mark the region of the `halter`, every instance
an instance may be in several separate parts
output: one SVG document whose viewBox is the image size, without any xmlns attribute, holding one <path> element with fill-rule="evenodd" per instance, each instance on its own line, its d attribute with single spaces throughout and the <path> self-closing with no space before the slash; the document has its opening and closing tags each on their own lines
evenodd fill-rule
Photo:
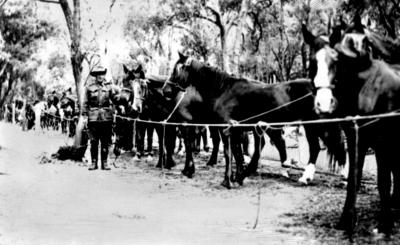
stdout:
<svg viewBox="0 0 400 245">
<path fill-rule="evenodd" d="M 184 88 L 177 83 L 174 83 L 168 80 L 167 79 L 164 83 L 164 87 L 167 83 L 168 84 L 176 88 L 180 91 L 185 92 L 186 90 L 186 88 Z"/>
</svg>

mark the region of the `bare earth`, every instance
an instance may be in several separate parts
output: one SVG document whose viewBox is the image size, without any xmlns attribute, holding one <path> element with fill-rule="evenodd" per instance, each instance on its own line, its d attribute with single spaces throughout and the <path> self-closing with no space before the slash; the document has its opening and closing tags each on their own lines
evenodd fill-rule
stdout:
<svg viewBox="0 0 400 245">
<path fill-rule="evenodd" d="M 85 163 L 69 161 L 46 160 L 62 145 L 66 143 L 66 137 L 56 132 L 22 132 L 20 128 L 9 124 L 0 123 L 0 244 L 343 244 L 348 242 L 343 233 L 333 228 L 339 217 L 345 193 L 339 177 L 319 175 L 311 186 L 303 186 L 295 182 L 301 172 L 292 170 L 290 180 L 279 176 L 279 163 L 264 158 L 260 175 L 246 180 L 243 186 L 228 191 L 220 186 L 224 169 L 222 158 L 216 168 L 209 169 L 204 165 L 208 156 L 200 155 L 196 157 L 197 171 L 194 179 L 187 179 L 180 174 L 183 164 L 183 157 L 175 157 L 179 164 L 175 169 L 162 171 L 153 167 L 156 159 L 149 161 L 136 161 L 127 153 L 115 163 L 120 167 L 107 171 L 88 171 Z M 369 184 L 361 195 L 361 204 L 366 203 L 366 212 L 371 213 L 371 205 L 377 202 L 376 186 Z M 373 243 L 377 241 L 372 234 L 374 224 L 369 221 L 359 232 L 360 241 Z M 260 208 L 258 222 L 255 228 L 258 207 Z"/>
</svg>

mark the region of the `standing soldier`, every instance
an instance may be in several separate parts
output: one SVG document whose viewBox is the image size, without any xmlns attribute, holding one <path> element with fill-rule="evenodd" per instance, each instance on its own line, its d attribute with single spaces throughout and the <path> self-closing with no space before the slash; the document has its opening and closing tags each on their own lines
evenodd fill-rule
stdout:
<svg viewBox="0 0 400 245">
<path fill-rule="evenodd" d="M 84 106 L 84 115 L 88 117 L 88 125 L 91 149 L 91 154 L 92 164 L 89 168 L 89 170 L 95 170 L 99 167 L 97 166 L 98 152 L 99 141 L 101 146 L 101 166 L 102 170 L 111 170 L 107 165 L 107 160 L 109 148 L 111 141 L 113 117 L 113 111 L 111 101 L 115 101 L 117 98 L 117 91 L 110 81 L 106 81 L 105 76 L 107 69 L 101 66 L 97 66 L 91 71 L 90 75 L 94 77 L 92 81 L 91 80 L 86 88 L 86 98 Z"/>
</svg>

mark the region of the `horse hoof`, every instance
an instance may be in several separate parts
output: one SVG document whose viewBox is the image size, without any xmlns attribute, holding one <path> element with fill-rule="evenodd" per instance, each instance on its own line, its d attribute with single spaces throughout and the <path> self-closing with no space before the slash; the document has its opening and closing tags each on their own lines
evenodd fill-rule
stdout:
<svg viewBox="0 0 400 245">
<path fill-rule="evenodd" d="M 185 168 L 182 172 L 183 175 L 189 178 L 192 178 L 194 173 L 194 168 L 193 170 L 191 169 L 187 169 Z"/>
<path fill-rule="evenodd" d="M 305 184 L 303 185 L 308 185 L 308 182 L 306 178 L 302 177 L 297 181 L 300 183 Z"/>
<path fill-rule="evenodd" d="M 170 169 L 176 166 L 176 163 L 172 160 L 171 160 L 167 162 L 166 167 L 166 168 Z"/>
<path fill-rule="evenodd" d="M 281 170 L 281 175 L 286 178 L 290 178 L 289 175 L 288 171 L 286 170 Z"/>
<path fill-rule="evenodd" d="M 232 183 L 230 180 L 225 178 L 223 182 L 221 184 L 222 186 L 228 189 L 231 189 L 233 184 Z"/>
<path fill-rule="evenodd" d="M 237 174 L 236 177 L 236 181 L 241 187 L 243 184 L 243 182 L 245 178 L 245 176 L 242 172 L 242 174 Z"/>
<path fill-rule="evenodd" d="M 242 157 L 244 157 L 244 161 L 247 165 L 248 164 L 251 162 L 251 158 L 249 156 L 245 155 Z"/>
</svg>

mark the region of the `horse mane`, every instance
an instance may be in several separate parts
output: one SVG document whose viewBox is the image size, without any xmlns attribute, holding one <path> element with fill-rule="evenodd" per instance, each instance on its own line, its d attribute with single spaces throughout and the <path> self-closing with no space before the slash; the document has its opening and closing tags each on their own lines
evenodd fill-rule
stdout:
<svg viewBox="0 0 400 245">
<path fill-rule="evenodd" d="M 225 89 L 226 87 L 231 85 L 235 82 L 242 80 L 243 81 L 247 80 L 243 78 L 237 78 L 230 74 L 215 67 L 212 67 L 196 60 L 192 60 L 190 66 L 197 76 L 193 81 L 198 86 L 203 86 L 205 85 L 220 91 Z M 218 91 L 213 91 L 216 92 Z"/>
</svg>

